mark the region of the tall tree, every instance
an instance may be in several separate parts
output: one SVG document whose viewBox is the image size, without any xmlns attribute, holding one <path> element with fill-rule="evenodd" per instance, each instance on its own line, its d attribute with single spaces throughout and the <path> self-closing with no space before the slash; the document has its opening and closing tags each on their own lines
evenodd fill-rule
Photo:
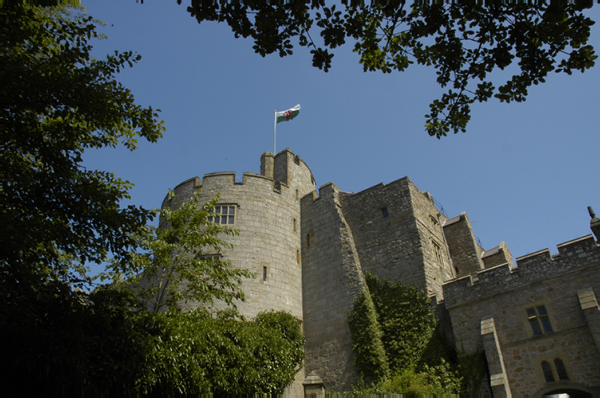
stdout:
<svg viewBox="0 0 600 398">
<path fill-rule="evenodd" d="M 132 235 L 151 219 L 152 212 L 135 206 L 120 207 L 120 202 L 127 198 L 131 183 L 115 177 L 112 173 L 87 169 L 81 164 L 84 150 L 115 146 L 121 143 L 131 150 L 136 149 L 138 137 L 155 143 L 165 129 L 155 110 L 135 104 L 133 94 L 115 79 L 116 72 L 139 61 L 140 56 L 130 52 L 116 53 L 98 61 L 91 56 L 91 40 L 101 38 L 96 28 L 98 22 L 74 9 L 29 7 L 23 5 L 5 4 L 0 10 L 0 130 L 2 184 L 0 195 L 1 250 L 0 259 L 2 287 L 29 288 L 49 280 L 62 281 L 75 286 L 84 286 L 90 281 L 84 263 L 105 261 L 109 252 L 123 259 L 136 242 Z"/>
<path fill-rule="evenodd" d="M 369 7 L 357 2 L 342 1 L 342 6 L 325 6 L 325 1 L 312 1 L 309 6 L 302 1 L 288 2 L 269 2 L 254 0 L 239 2 L 225 2 L 193 0 L 187 10 L 199 22 L 214 21 L 227 23 L 236 37 L 253 38 L 255 52 L 263 56 L 276 52 L 282 57 L 292 55 L 295 39 L 300 46 L 310 47 L 313 65 L 327 72 L 332 64 L 333 50 L 345 44 L 352 45 L 365 71 L 402 72 L 414 63 L 435 67 L 437 74 L 437 82 L 448 91 L 431 103 L 424 128 L 431 135 L 440 138 L 450 132 L 465 132 L 470 116 L 470 105 L 494 97 L 503 102 L 525 101 L 530 86 L 543 83 L 551 71 L 568 73 L 583 71 L 593 66 L 597 57 L 592 46 L 587 44 L 594 21 L 584 15 L 583 10 L 592 6 L 592 0 L 584 0 L 573 3 L 565 1 L 529 2 L 487 1 L 483 4 L 469 1 L 407 3 L 403 0 L 373 1 Z M 508 69 L 514 75 L 505 82 L 495 82 L 493 71 Z"/>
</svg>

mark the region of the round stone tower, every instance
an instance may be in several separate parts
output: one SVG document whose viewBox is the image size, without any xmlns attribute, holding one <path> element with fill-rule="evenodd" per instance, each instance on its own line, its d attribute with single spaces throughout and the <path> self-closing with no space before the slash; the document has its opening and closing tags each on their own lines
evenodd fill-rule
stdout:
<svg viewBox="0 0 600 398">
<path fill-rule="evenodd" d="M 261 157 L 261 174 L 244 172 L 242 182 L 236 182 L 235 172 L 223 172 L 207 174 L 201 180 L 198 176 L 180 184 L 174 189 L 177 199 L 186 200 L 201 188 L 203 200 L 208 201 L 219 193 L 221 198 L 214 212 L 222 214 L 218 222 L 239 230 L 239 235 L 224 238 L 234 245 L 234 249 L 225 251 L 221 254 L 237 268 L 249 269 L 255 273 L 254 279 L 244 279 L 241 286 L 246 298 L 246 302 L 235 302 L 239 312 L 246 317 L 251 318 L 261 311 L 272 309 L 285 311 L 302 320 L 302 284 L 300 218 L 300 198 L 316 189 L 314 177 L 305 162 L 287 148 L 276 155 L 266 151 Z M 163 202 L 163 208 L 171 205 L 171 199 L 168 195 Z M 189 307 L 194 303 L 188 303 L 183 305 Z"/>
</svg>

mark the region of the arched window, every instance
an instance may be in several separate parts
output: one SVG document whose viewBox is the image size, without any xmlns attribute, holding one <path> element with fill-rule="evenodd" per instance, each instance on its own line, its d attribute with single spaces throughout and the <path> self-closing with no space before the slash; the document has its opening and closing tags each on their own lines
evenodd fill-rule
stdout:
<svg viewBox="0 0 600 398">
<path fill-rule="evenodd" d="M 545 360 L 541 362 L 541 364 L 542 368 L 546 382 L 553 382 L 555 381 L 551 367 L 550 363 Z"/>
<path fill-rule="evenodd" d="M 563 361 L 559 358 L 555 358 L 554 360 L 554 364 L 558 375 L 559 380 L 569 380 L 569 378 L 564 365 Z"/>
</svg>

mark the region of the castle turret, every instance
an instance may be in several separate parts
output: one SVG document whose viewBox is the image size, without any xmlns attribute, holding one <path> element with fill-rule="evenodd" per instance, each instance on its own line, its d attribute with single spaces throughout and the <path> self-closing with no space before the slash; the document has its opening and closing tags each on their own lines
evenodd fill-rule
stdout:
<svg viewBox="0 0 600 398">
<path fill-rule="evenodd" d="M 273 153 L 269 152 L 266 152 L 262 154 L 261 159 L 261 174 L 266 177 L 272 179 L 274 175 L 274 157 Z"/>
<path fill-rule="evenodd" d="M 261 158 L 261 174 L 244 172 L 242 182 L 236 182 L 235 172 L 221 172 L 205 174 L 202 179 L 195 177 L 180 184 L 174 189 L 176 198 L 186 200 L 201 188 L 203 201 L 207 201 L 219 194 L 221 199 L 215 211 L 222 214 L 228 213 L 227 225 L 240 231 L 239 236 L 225 237 L 234 246 L 233 250 L 226 250 L 222 254 L 234 267 L 248 269 L 256 275 L 252 280 L 243 280 L 242 287 L 246 301 L 235 303 L 240 313 L 249 318 L 256 316 L 259 312 L 272 309 L 285 311 L 302 320 L 302 273 L 300 250 L 300 196 L 315 190 L 314 178 L 308 166 L 288 148 L 276 155 L 266 151 Z M 183 303 L 183 309 L 197 305 L 193 303 Z M 163 207 L 170 205 L 170 196 L 163 203 Z"/>
<path fill-rule="evenodd" d="M 454 267 L 455 275 L 459 277 L 480 271 L 485 268 L 481 257 L 483 250 L 478 244 L 476 239 L 473 233 L 471 224 L 465 212 L 458 216 L 446 221 L 443 226 L 444 232 L 447 242 Z"/>
</svg>

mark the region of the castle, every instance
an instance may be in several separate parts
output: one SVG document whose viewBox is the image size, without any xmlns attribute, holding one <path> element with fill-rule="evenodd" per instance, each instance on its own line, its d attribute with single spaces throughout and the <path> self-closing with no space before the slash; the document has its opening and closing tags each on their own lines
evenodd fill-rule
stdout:
<svg viewBox="0 0 600 398">
<path fill-rule="evenodd" d="M 380 184 L 357 193 L 344 193 L 332 183 L 321 186 L 317 194 L 315 181 L 308 165 L 287 148 L 276 155 L 266 151 L 261 158 L 260 174 L 243 173 L 243 181 L 237 182 L 233 172 L 213 173 L 187 180 L 174 188 L 175 196 L 184 200 L 201 188 L 206 200 L 220 193 L 221 201 L 214 211 L 220 215 L 219 222 L 239 229 L 240 235 L 229 238 L 235 249 L 221 253 L 235 266 L 252 270 L 257 277 L 242 283 L 247 302 L 237 304 L 240 313 L 249 318 L 266 309 L 284 310 L 301 320 L 306 339 L 304 368 L 285 394 L 296 396 L 319 396 L 325 388 L 331 391 L 349 390 L 359 379 L 354 367 L 347 316 L 357 297 L 366 288 L 363 273 L 369 271 L 392 282 L 417 285 L 430 296 L 435 314 L 447 326 L 449 337 L 470 353 L 484 350 L 489 372 L 482 395 L 498 397 L 540 397 L 561 392 L 583 397 L 600 396 L 600 311 L 595 293 L 600 291 L 600 220 L 594 217 L 591 224 L 595 236 L 589 235 L 558 245 L 559 254 L 551 255 L 547 249 L 516 259 L 516 267 L 505 243 L 486 251 L 479 245 L 465 213 L 449 219 L 440 211 L 429 193 L 420 191 L 407 176 L 389 184 Z M 171 196 L 166 196 L 162 206 L 170 206 Z"/>
</svg>

